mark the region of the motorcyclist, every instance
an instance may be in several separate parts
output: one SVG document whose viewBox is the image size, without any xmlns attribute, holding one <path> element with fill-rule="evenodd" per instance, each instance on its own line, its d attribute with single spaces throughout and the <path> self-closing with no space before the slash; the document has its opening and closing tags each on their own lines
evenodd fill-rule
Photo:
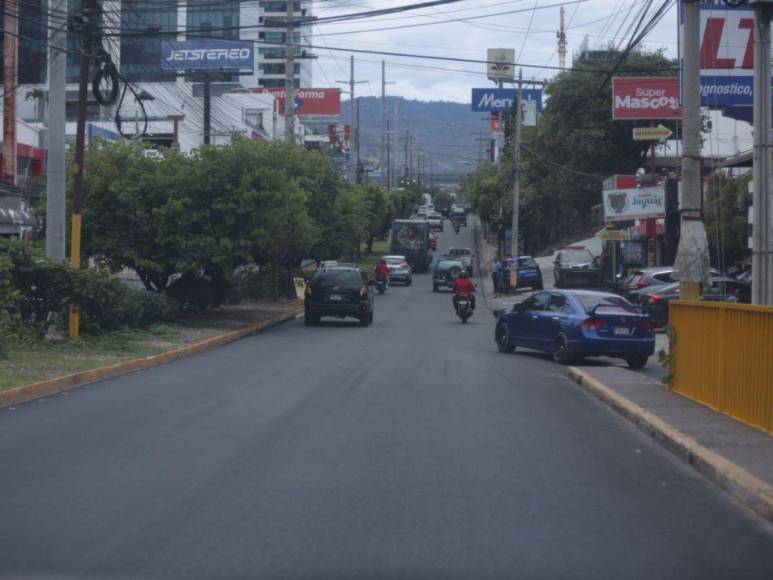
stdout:
<svg viewBox="0 0 773 580">
<path fill-rule="evenodd" d="M 381 259 L 375 267 L 375 273 L 377 281 L 384 281 L 386 286 L 388 287 L 389 279 L 389 270 L 385 260 Z"/>
<path fill-rule="evenodd" d="M 454 309 L 456 310 L 458 297 L 463 294 L 468 295 L 470 299 L 470 303 L 473 310 L 476 308 L 476 299 L 475 294 L 476 288 L 474 283 L 469 277 L 467 272 L 463 270 L 459 275 L 456 280 L 454 280 L 452 288 L 454 293 L 453 300 Z"/>
</svg>

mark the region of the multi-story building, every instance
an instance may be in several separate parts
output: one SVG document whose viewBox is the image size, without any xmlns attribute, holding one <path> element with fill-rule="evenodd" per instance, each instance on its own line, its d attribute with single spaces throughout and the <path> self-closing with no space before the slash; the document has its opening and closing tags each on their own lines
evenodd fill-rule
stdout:
<svg viewBox="0 0 773 580">
<path fill-rule="evenodd" d="M 285 55 L 286 29 L 283 24 L 287 14 L 287 1 L 262 0 L 258 2 L 260 13 L 259 20 L 260 28 L 256 37 L 260 44 L 257 59 L 257 77 L 258 87 L 285 87 Z M 312 28 L 310 19 L 309 23 L 294 28 L 292 41 L 295 46 L 294 80 L 297 87 L 312 87 L 312 64 L 310 50 L 305 47 L 311 44 Z M 311 19 L 312 13 L 312 2 L 308 0 L 294 0 L 293 6 L 294 16 L 298 18 Z"/>
</svg>

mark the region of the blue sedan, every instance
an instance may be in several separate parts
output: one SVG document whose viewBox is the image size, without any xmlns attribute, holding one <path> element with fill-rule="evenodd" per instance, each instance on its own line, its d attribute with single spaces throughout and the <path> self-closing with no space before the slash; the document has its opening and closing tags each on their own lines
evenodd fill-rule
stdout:
<svg viewBox="0 0 773 580">
<path fill-rule="evenodd" d="M 556 362 L 570 364 L 574 359 L 589 356 L 605 356 L 625 359 L 630 368 L 637 369 L 643 367 L 654 352 L 655 342 L 653 323 L 650 318 L 622 297 L 611 293 L 591 291 L 554 290 L 535 293 L 523 302 L 515 305 L 512 311 L 501 316 L 496 325 L 495 339 L 499 352 L 512 353 L 518 346 L 550 353 Z"/>
</svg>

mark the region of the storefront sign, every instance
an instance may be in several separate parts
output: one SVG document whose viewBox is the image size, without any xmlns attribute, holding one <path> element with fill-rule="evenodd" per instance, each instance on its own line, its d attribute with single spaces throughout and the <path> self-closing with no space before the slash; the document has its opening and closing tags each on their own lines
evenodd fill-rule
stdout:
<svg viewBox="0 0 773 580">
<path fill-rule="evenodd" d="M 295 107 L 295 114 L 301 117 L 339 117 L 341 112 L 340 97 L 340 88 L 299 88 L 294 91 Z M 256 88 L 254 92 L 272 94 L 277 100 L 278 112 L 284 115 L 285 88 L 261 88 Z"/>
<path fill-rule="evenodd" d="M 624 221 L 638 219 L 661 218 L 666 215 L 664 186 L 660 186 L 626 189 L 612 189 L 603 191 L 604 210 L 605 222 Z"/>
<path fill-rule="evenodd" d="M 679 104 L 679 83 L 677 77 L 615 77 L 612 81 L 613 100 L 612 113 L 613 119 L 631 120 L 636 119 L 672 119 L 681 117 L 681 108 Z"/>
<path fill-rule="evenodd" d="M 252 42 L 234 41 L 182 41 L 178 42 L 161 42 L 161 66 L 163 70 L 168 71 L 247 70 L 252 71 L 254 67 L 254 48 Z"/>
<path fill-rule="evenodd" d="M 513 105 L 517 98 L 518 90 L 511 88 L 504 89 L 494 88 L 472 88 L 472 112 L 508 112 L 513 109 Z M 534 103 L 538 112 L 542 112 L 542 89 L 535 89 L 523 89 L 523 94 L 524 104 L 530 103 Z"/>
</svg>

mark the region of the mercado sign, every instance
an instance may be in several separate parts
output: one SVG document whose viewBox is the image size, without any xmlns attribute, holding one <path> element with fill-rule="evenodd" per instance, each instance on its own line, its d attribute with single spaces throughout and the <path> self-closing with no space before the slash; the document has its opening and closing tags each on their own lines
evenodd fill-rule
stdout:
<svg viewBox="0 0 773 580">
<path fill-rule="evenodd" d="M 508 112 L 512 110 L 518 93 L 518 89 L 509 88 L 505 89 L 493 88 L 472 88 L 472 112 Z M 533 104 L 538 112 L 542 112 L 542 88 L 538 89 L 523 89 L 522 92 L 525 105 Z"/>
<path fill-rule="evenodd" d="M 612 81 L 612 118 L 625 120 L 640 119 L 651 120 L 680 118 L 682 112 L 679 102 L 679 83 L 677 77 L 614 77 Z"/>
<path fill-rule="evenodd" d="M 602 192 L 603 196 L 605 222 L 624 221 L 639 219 L 663 218 L 666 214 L 664 185 L 650 187 L 617 189 L 606 189 Z"/>
<path fill-rule="evenodd" d="M 700 26 L 701 106 L 713 107 L 753 106 L 753 72 L 754 12 L 749 2 L 742 1 L 737 6 L 723 0 L 700 0 Z M 679 14 L 679 32 L 681 40 L 683 20 L 683 0 L 681 0 Z"/>
<path fill-rule="evenodd" d="M 165 71 L 248 70 L 254 70 L 254 48 L 252 42 L 234 41 L 227 41 L 173 41 L 161 43 L 161 68 Z"/>
</svg>

